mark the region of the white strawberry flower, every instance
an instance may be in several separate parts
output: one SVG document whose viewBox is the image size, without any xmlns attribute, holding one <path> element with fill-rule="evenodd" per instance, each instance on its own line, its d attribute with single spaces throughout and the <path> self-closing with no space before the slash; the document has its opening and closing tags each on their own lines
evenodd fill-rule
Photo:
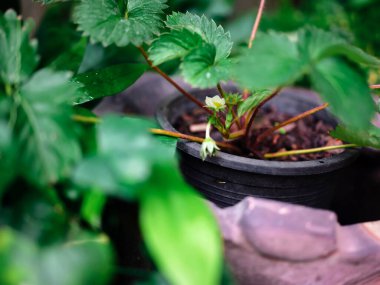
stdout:
<svg viewBox="0 0 380 285">
<path fill-rule="evenodd" d="M 208 157 L 206 156 L 211 156 L 215 155 L 216 151 L 221 149 L 216 145 L 216 144 L 215 140 L 212 139 L 210 135 L 211 122 L 210 124 L 210 121 L 207 125 L 206 134 L 206 136 L 201 146 L 200 153 L 200 155 L 203 161 Z"/>
<path fill-rule="evenodd" d="M 226 103 L 224 98 L 222 98 L 218 95 L 213 96 L 215 97 L 206 97 L 205 102 L 206 103 L 206 107 L 215 111 L 219 111 L 224 109 L 226 107 Z"/>
<path fill-rule="evenodd" d="M 208 157 L 206 156 L 213 156 L 215 155 L 217 150 L 220 150 L 215 141 L 211 138 L 206 138 L 203 142 L 201 148 L 200 155 L 203 161 Z"/>
</svg>

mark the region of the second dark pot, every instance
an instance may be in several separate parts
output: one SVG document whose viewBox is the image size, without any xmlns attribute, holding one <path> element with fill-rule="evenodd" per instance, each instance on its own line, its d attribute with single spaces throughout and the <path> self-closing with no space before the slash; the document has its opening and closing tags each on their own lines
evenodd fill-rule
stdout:
<svg viewBox="0 0 380 285">
<path fill-rule="evenodd" d="M 329 208 L 337 182 L 344 173 L 344 168 L 353 162 L 357 156 L 357 150 L 347 150 L 331 157 L 317 160 L 294 162 L 272 161 L 253 159 L 220 152 L 214 157 L 208 158 L 204 162 L 199 158 L 200 144 L 181 140 L 177 144 L 181 170 L 186 180 L 203 194 L 209 200 L 221 207 L 231 206 L 237 203 L 247 196 L 265 198 L 320 208 Z M 280 111 L 293 116 L 316 106 L 315 93 L 301 89 L 286 89 L 269 102 Z M 165 102 L 157 111 L 157 120 L 164 129 L 175 131 L 173 124 L 181 115 L 193 109 L 195 105 L 182 96 L 176 96 Z M 196 90 L 191 93 L 202 101 L 207 96 L 212 96 L 218 93 L 213 90 Z M 325 110 L 315 115 L 327 123 L 335 124 L 335 120 Z"/>
</svg>

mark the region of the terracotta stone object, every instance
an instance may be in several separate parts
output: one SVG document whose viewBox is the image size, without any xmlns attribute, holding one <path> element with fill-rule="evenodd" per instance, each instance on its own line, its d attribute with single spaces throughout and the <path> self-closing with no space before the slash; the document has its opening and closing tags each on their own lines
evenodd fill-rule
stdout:
<svg viewBox="0 0 380 285">
<path fill-rule="evenodd" d="M 219 221 L 225 244 L 225 254 L 232 273 L 238 284 L 281 285 L 314 285 L 364 284 L 380 284 L 380 222 L 372 222 L 346 226 L 340 226 L 337 222 L 336 215 L 332 212 L 255 198 L 247 198 L 235 206 L 223 209 L 212 207 Z"/>
</svg>

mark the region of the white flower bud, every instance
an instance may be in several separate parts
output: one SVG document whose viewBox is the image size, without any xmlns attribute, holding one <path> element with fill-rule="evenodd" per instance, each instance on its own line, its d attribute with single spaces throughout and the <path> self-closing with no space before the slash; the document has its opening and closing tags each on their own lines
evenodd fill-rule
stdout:
<svg viewBox="0 0 380 285">
<path fill-rule="evenodd" d="M 210 136 L 211 123 L 209 122 L 207 125 L 206 131 L 206 135 L 205 139 L 202 144 L 201 147 L 200 151 L 200 155 L 203 161 L 208 157 L 206 156 L 211 156 L 215 155 L 216 151 L 221 149 L 216 145 L 216 143 Z"/>
<path fill-rule="evenodd" d="M 207 156 L 211 156 L 215 155 L 216 151 L 221 149 L 216 145 L 216 142 L 210 137 L 204 140 L 201 146 L 200 155 L 203 161 L 204 160 L 205 160 Z"/>
</svg>

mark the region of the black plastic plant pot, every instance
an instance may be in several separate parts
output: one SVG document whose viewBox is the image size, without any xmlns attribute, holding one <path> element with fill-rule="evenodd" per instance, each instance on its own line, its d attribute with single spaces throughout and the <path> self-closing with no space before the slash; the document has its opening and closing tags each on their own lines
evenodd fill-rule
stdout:
<svg viewBox="0 0 380 285">
<path fill-rule="evenodd" d="M 177 144 L 181 170 L 186 180 L 205 197 L 220 207 L 224 207 L 234 205 L 246 197 L 251 196 L 265 198 L 319 208 L 329 208 L 336 188 L 343 177 L 345 168 L 356 159 L 358 152 L 352 148 L 331 157 L 317 160 L 293 162 L 261 160 L 238 156 L 219 151 L 215 157 L 208 158 L 203 162 L 200 157 L 200 144 L 183 140 L 179 140 Z M 283 91 L 267 104 L 273 104 L 278 111 L 291 115 L 295 115 L 312 108 L 318 104 L 315 93 L 303 89 L 291 88 Z M 164 129 L 175 131 L 173 125 L 181 115 L 197 107 L 184 96 L 176 96 L 166 101 L 157 111 L 157 120 Z M 322 111 L 314 115 L 326 123 L 335 125 L 337 121 L 326 111 Z M 217 94 L 216 90 L 193 90 L 192 94 L 202 100 L 207 96 L 213 96 Z"/>
</svg>

